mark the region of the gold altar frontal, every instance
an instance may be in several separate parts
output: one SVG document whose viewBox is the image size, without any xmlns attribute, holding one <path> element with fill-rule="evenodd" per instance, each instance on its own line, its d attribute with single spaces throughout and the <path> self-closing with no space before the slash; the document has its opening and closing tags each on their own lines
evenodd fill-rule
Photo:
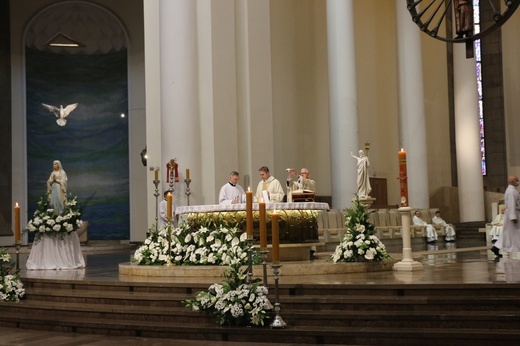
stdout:
<svg viewBox="0 0 520 346">
<path fill-rule="evenodd" d="M 266 224 L 268 243 L 271 243 L 271 216 L 275 209 L 279 217 L 279 235 L 281 244 L 302 244 L 315 243 L 319 241 L 317 219 L 319 211 L 328 209 L 328 205 L 324 203 L 304 202 L 306 203 L 266 203 Z M 246 228 L 246 213 L 244 204 L 236 204 L 238 205 L 221 206 L 215 205 L 207 206 L 179 207 L 176 212 L 180 217 L 180 221 L 187 224 L 190 228 L 197 229 L 211 225 L 217 225 L 229 228 L 236 227 L 244 231 Z M 255 242 L 259 241 L 259 218 L 258 204 L 254 204 L 253 209 L 253 235 Z"/>
</svg>

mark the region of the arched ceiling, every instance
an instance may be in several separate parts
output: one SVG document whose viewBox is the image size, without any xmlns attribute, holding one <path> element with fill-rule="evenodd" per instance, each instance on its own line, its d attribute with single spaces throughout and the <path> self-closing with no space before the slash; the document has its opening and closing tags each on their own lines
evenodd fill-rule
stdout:
<svg viewBox="0 0 520 346">
<path fill-rule="evenodd" d="M 128 44 L 124 27 L 117 17 L 107 10 L 97 5 L 81 1 L 68 1 L 47 7 L 34 17 L 29 23 L 26 31 L 25 40 L 26 47 L 42 51 L 52 52 L 58 54 L 103 54 L 120 51 L 126 49 Z M 51 47 L 48 42 L 67 41 L 67 37 L 84 45 L 80 47 Z"/>
</svg>

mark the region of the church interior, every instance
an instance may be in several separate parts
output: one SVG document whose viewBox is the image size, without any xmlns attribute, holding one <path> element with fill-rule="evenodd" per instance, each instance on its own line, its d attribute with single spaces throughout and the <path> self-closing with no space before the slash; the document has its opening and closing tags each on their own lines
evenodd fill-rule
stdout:
<svg viewBox="0 0 520 346">
<path fill-rule="evenodd" d="M 520 28 L 519 0 L 473 0 L 471 10 L 475 32 L 456 33 L 461 19 L 454 8 L 465 1 L 419 0 L 0 0 L 0 153 L 0 243 L 18 260 L 27 298 L 18 303 L 0 303 L 0 329 L 8 345 L 28 345 L 41 343 L 106 345 L 124 342 L 130 345 L 260 345 L 264 344 L 435 345 L 516 345 L 520 339 L 519 323 L 520 256 L 513 252 L 498 258 L 491 251 L 490 225 L 500 212 L 509 176 L 520 176 L 520 140 L 515 131 L 520 126 L 518 92 L 520 43 L 516 34 Z M 281 302 L 281 315 L 288 325 L 283 328 L 218 326 L 212 317 L 185 309 L 184 300 L 220 279 L 218 274 L 126 275 L 136 248 L 142 244 L 158 222 L 158 204 L 166 190 L 171 191 L 175 210 L 205 210 L 218 204 L 219 192 L 233 170 L 241 173 L 238 184 L 248 191 L 260 182 L 259 168 L 265 166 L 284 186 L 288 170 L 305 167 L 316 184 L 311 198 L 320 208 L 314 242 L 282 260 L 279 284 L 269 265 L 269 294 Z M 19 205 L 22 228 L 30 221 L 47 192 L 46 182 L 57 159 L 68 175 L 68 193 L 79 201 L 86 222 L 79 237 L 86 268 L 63 270 L 28 270 L 25 265 L 36 236 L 26 231 L 16 240 L 14 205 Z M 368 159 L 371 221 L 393 260 L 375 269 L 366 263 L 350 263 L 352 268 L 340 273 L 330 271 L 332 253 L 345 234 L 345 216 L 360 188 L 355 156 L 360 149 Z M 453 243 L 443 233 L 435 243 L 426 243 L 426 231 L 407 227 L 414 210 L 420 210 L 430 223 L 437 209 L 457 233 Z M 443 19 L 432 29 L 425 14 L 430 8 Z M 408 260 L 403 271 L 391 267 Z"/>
</svg>

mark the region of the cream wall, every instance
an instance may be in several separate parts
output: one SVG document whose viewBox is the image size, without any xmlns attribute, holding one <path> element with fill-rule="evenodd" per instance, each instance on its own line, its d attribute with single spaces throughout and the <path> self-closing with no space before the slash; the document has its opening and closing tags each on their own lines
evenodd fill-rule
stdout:
<svg viewBox="0 0 520 346">
<path fill-rule="evenodd" d="M 520 41 L 517 34 L 520 30 L 520 19 L 519 10 L 501 27 L 503 43 L 502 45 L 503 69 L 504 101 L 505 105 L 506 135 L 507 165 L 508 175 L 516 175 L 520 176 L 520 136 L 518 136 L 518 130 L 520 127 L 520 103 L 517 101 L 520 94 L 520 87 L 519 83 L 520 75 L 520 66 L 519 62 L 520 52 Z"/>
<path fill-rule="evenodd" d="M 421 32 L 422 59 L 423 69 L 424 106 L 426 122 L 429 190 L 431 196 L 434 191 L 444 186 L 452 186 L 451 177 L 451 162 L 449 130 L 449 100 L 447 62 L 447 45 L 445 42 L 432 38 Z"/>
<path fill-rule="evenodd" d="M 330 174 L 330 159 L 328 96 L 326 16 L 326 2 L 313 0 L 286 0 L 284 1 L 271 1 L 271 33 L 273 96 L 273 104 L 275 140 L 275 161 L 276 171 L 272 173 L 281 180 L 286 180 L 285 168 L 294 168 L 298 170 L 303 167 L 308 168 L 317 183 L 316 195 L 331 195 Z"/>
<path fill-rule="evenodd" d="M 398 204 L 400 200 L 398 175 L 398 158 L 397 153 L 400 148 L 398 133 L 398 107 L 397 64 L 395 8 L 395 1 L 391 0 L 381 1 L 354 1 L 355 18 L 356 52 L 359 116 L 359 148 L 363 148 L 366 141 L 370 142 L 369 158 L 370 162 L 370 176 L 387 179 L 388 204 Z"/>
</svg>

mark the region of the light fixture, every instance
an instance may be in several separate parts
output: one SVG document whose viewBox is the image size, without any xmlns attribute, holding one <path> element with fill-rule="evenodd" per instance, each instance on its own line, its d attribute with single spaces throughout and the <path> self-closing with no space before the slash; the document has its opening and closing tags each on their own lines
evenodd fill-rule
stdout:
<svg viewBox="0 0 520 346">
<path fill-rule="evenodd" d="M 45 46 L 50 47 L 60 47 L 77 48 L 86 47 L 86 45 L 75 39 L 67 35 L 60 32 L 58 32 L 50 39 L 45 43 Z"/>
<path fill-rule="evenodd" d="M 147 148 L 145 147 L 140 154 L 143 166 L 147 166 Z"/>
</svg>

